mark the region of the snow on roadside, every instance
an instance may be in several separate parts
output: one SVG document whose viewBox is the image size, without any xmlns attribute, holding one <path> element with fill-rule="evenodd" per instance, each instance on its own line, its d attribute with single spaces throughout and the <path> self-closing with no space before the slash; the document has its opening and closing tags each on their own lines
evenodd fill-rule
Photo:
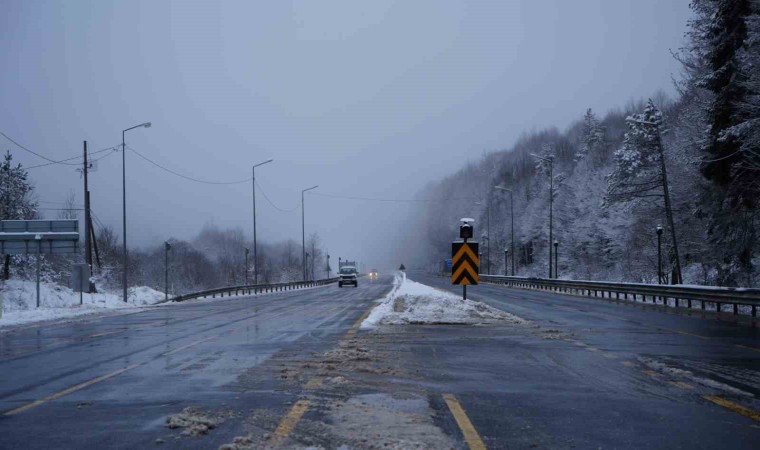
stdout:
<svg viewBox="0 0 760 450">
<path fill-rule="evenodd" d="M 469 299 L 465 300 L 454 294 L 406 279 L 405 273 L 396 274 L 394 286 L 389 294 L 379 303 L 362 323 L 361 328 L 371 328 L 378 325 L 393 324 L 476 324 L 499 323 L 526 324 L 525 320 L 480 302 Z"/>
<path fill-rule="evenodd" d="M 145 286 L 130 288 L 129 293 L 129 303 L 124 303 L 120 294 L 108 293 L 82 294 L 84 304 L 80 305 L 80 294 L 66 287 L 52 283 L 40 282 L 40 308 L 36 308 L 36 286 L 34 282 L 17 280 L 9 280 L 0 285 L 0 295 L 2 302 L 3 313 L 0 319 L 0 327 L 57 319 L 69 318 L 106 311 L 152 305 L 164 300 L 164 294 Z"/>
</svg>

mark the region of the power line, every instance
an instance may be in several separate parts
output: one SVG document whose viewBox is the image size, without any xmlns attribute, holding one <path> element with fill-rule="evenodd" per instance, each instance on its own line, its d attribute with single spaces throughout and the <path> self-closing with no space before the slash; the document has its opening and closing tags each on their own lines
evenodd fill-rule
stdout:
<svg viewBox="0 0 760 450">
<path fill-rule="evenodd" d="M 400 203 L 432 203 L 453 201 L 460 200 L 472 200 L 467 198 L 427 199 L 401 199 L 381 198 L 350 196 L 323 193 L 321 192 L 313 192 L 312 195 L 320 196 L 330 198 L 363 201 L 385 202 Z"/>
<path fill-rule="evenodd" d="M 57 162 L 52 162 L 31 166 L 23 168 L 26 170 L 58 164 L 62 164 L 66 161 L 69 161 L 77 159 L 81 159 L 84 157 L 81 155 L 60 160 Z M 100 153 L 111 150 L 117 151 L 117 147 L 111 146 L 113 147 L 108 147 L 88 154 L 92 155 L 98 154 Z M 83 163 L 79 162 L 65 165 L 79 166 Z M 103 156 L 97 159 L 98 160 L 110 155 L 111 153 Z"/>
<path fill-rule="evenodd" d="M 204 184 L 221 185 L 229 185 L 246 183 L 251 181 L 252 177 L 247 178 L 242 180 L 232 181 L 210 181 L 198 179 L 193 177 L 182 174 L 157 163 L 140 153 L 130 146 L 125 146 L 138 156 L 144 160 L 157 167 L 169 173 L 187 180 L 195 182 Z"/>
<path fill-rule="evenodd" d="M 79 165 L 75 163 L 70 163 L 64 162 L 72 159 L 72 158 L 57 161 L 49 158 L 41 154 L 29 149 L 26 147 L 20 144 L 4 133 L 4 132 L 0 131 L 0 134 L 19 148 L 32 154 L 38 157 L 50 162 L 52 164 L 75 165 Z"/>
<path fill-rule="evenodd" d="M 300 209 L 300 204 L 295 207 L 291 209 L 283 209 L 274 204 L 269 198 L 261 186 L 257 181 L 256 185 L 267 201 L 272 207 L 279 211 L 289 213 L 289 212 L 293 212 L 299 209 Z"/>
</svg>

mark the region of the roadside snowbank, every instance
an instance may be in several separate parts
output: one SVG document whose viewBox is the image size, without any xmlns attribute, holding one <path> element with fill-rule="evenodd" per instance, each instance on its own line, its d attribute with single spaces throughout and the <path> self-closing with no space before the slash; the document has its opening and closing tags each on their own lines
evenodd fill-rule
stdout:
<svg viewBox="0 0 760 450">
<path fill-rule="evenodd" d="M 15 325 L 48 320 L 74 317 L 106 311 L 152 305 L 164 299 L 164 293 L 143 286 L 129 289 L 129 302 L 125 303 L 119 294 L 110 293 L 82 294 L 83 304 L 80 306 L 80 294 L 60 285 L 44 282 L 40 283 L 40 308 L 36 308 L 36 286 L 34 282 L 17 280 L 10 280 L 0 285 L 0 297 L 2 301 L 3 314 L 0 320 L 0 326 Z"/>
<path fill-rule="evenodd" d="M 481 302 L 470 300 L 463 300 L 457 295 L 406 279 L 405 273 L 396 274 L 393 290 L 379 303 L 362 323 L 360 328 L 371 328 L 378 325 L 391 324 L 476 324 L 501 323 L 526 324 L 525 320 L 487 305 Z"/>
</svg>

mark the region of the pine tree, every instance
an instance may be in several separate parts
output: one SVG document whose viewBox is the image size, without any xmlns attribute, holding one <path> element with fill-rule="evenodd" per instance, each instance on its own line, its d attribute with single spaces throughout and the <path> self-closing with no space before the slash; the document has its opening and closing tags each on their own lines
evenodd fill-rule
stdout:
<svg viewBox="0 0 760 450">
<path fill-rule="evenodd" d="M 33 187 L 27 178 L 27 171 L 19 164 L 14 167 L 10 151 L 7 151 L 3 161 L 0 165 L 0 220 L 26 220 L 35 218 L 37 213 L 37 203 L 32 197 L 33 191 Z M 10 255 L 4 255 L 3 272 L 3 279 L 9 279 Z"/>
<path fill-rule="evenodd" d="M 711 138 L 705 149 L 708 154 L 702 166 L 702 171 L 706 177 L 725 189 L 732 206 L 754 207 L 760 195 L 760 186 L 757 181 L 757 173 L 749 169 L 757 162 L 757 155 L 753 155 L 753 151 L 758 152 L 758 142 L 752 139 L 753 133 L 756 137 L 759 124 L 757 109 L 745 107 L 752 102 L 753 94 L 750 80 L 758 68 L 752 61 L 752 50 L 757 51 L 757 42 L 754 46 L 749 40 L 748 20 L 757 14 L 759 2 L 751 0 L 701 0 L 693 2 L 692 7 L 699 12 L 701 8 L 707 12 L 712 9 L 702 3 L 712 4 L 714 13 L 711 20 L 695 37 L 701 39 L 705 49 L 704 57 L 708 64 L 709 71 L 700 84 L 715 94 L 709 113 Z"/>
<path fill-rule="evenodd" d="M 650 199 L 663 200 L 666 218 L 672 239 L 674 268 L 673 283 L 677 284 L 683 281 L 668 183 L 664 148 L 661 135 L 665 131 L 662 114 L 650 98 L 643 113 L 630 115 L 626 120 L 629 129 L 624 138 L 623 146 L 614 153 L 616 165 L 613 171 L 608 177 L 608 185 L 605 204 L 622 203 L 639 203 Z"/>
<path fill-rule="evenodd" d="M 604 144 L 605 138 L 604 128 L 599 123 L 591 109 L 589 108 L 584 116 L 583 123 L 583 133 L 580 144 L 574 158 L 575 161 L 579 161 L 591 155 L 599 156 L 601 148 Z"/>
</svg>

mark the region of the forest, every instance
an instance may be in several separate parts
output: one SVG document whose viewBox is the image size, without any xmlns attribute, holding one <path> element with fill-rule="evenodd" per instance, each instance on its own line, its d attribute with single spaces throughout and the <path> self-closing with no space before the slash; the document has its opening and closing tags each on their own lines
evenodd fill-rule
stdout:
<svg viewBox="0 0 760 450">
<path fill-rule="evenodd" d="M 554 127 L 524 133 L 511 147 L 489 153 L 446 178 L 428 185 L 417 197 L 422 205 L 411 219 L 427 238 L 424 256 L 433 270 L 442 269 L 461 217 L 473 217 L 481 252 L 480 273 L 511 274 L 514 263 L 514 275 L 571 279 L 757 287 L 758 202 L 760 198 L 760 0 L 696 0 L 691 3 L 692 15 L 683 47 L 672 55 L 679 61 L 683 71 L 675 76 L 676 98 L 656 92 L 648 100 L 634 101 L 601 114 L 579 105 L 578 120 L 562 131 Z M 556 247 L 557 274 L 550 273 L 549 257 Z M 661 242 L 662 273 L 658 273 L 658 238 Z"/>
</svg>

